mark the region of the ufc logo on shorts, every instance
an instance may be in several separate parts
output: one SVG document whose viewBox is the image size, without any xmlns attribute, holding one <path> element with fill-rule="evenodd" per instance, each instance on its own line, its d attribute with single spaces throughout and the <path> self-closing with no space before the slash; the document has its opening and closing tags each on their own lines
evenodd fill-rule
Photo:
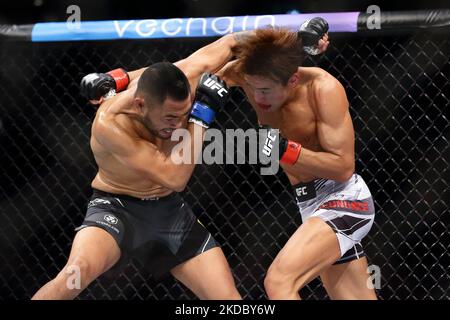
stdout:
<svg viewBox="0 0 450 320">
<path fill-rule="evenodd" d="M 225 93 L 229 92 L 218 83 L 212 79 L 211 78 L 207 78 L 205 82 L 203 84 L 208 87 L 214 90 L 220 89 L 217 92 L 220 97 L 223 97 L 223 93 Z"/>
<path fill-rule="evenodd" d="M 266 138 L 264 146 L 262 151 L 264 155 L 268 156 L 268 158 L 271 154 L 273 146 L 273 142 L 275 141 L 276 137 L 276 135 L 274 135 L 272 136 L 270 131 L 268 131 L 267 138 Z"/>
<path fill-rule="evenodd" d="M 308 194 L 306 190 L 307 187 L 305 186 L 306 187 L 301 187 L 296 189 L 297 196 L 303 196 Z"/>
</svg>

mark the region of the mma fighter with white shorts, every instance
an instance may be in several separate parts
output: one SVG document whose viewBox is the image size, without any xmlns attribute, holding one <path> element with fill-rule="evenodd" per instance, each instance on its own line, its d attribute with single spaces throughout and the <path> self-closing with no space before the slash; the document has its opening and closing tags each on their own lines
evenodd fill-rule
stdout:
<svg viewBox="0 0 450 320">
<path fill-rule="evenodd" d="M 244 90 L 257 115 L 258 121 L 267 131 L 267 143 L 279 146 L 280 163 L 294 190 L 303 223 L 290 238 L 276 257 L 266 275 L 264 284 L 269 299 L 300 299 L 299 290 L 319 275 L 330 299 L 377 299 L 374 289 L 368 285 L 367 261 L 361 243 L 373 224 L 375 212 L 372 196 L 362 177 L 355 172 L 354 131 L 345 89 L 337 79 L 323 69 L 312 67 L 301 67 L 306 54 L 302 49 L 303 34 L 279 28 L 267 28 L 245 35 L 245 40 L 235 49 L 236 59 L 228 63 L 218 74 L 230 86 L 239 86 Z M 318 32 L 318 39 L 325 35 L 328 28 L 324 19 L 314 19 L 306 23 Z"/>
</svg>

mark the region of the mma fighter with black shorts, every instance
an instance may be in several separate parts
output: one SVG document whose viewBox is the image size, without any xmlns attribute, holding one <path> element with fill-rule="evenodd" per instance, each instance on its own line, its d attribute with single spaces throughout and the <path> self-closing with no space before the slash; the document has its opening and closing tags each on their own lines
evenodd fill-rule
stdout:
<svg viewBox="0 0 450 320">
<path fill-rule="evenodd" d="M 185 187 L 194 169 L 194 160 L 200 153 L 205 130 L 230 97 L 226 85 L 215 76 L 207 73 L 217 71 L 231 56 L 231 48 L 237 42 L 230 34 L 200 49 L 187 58 L 174 63 L 162 62 L 128 73 L 122 69 L 116 69 L 106 74 L 90 74 L 83 78 L 82 87 L 84 95 L 94 102 L 101 103 L 93 122 L 90 143 L 99 171 L 92 182 L 93 193 L 88 204 L 86 216 L 75 236 L 67 263 L 55 278 L 47 283 L 34 295 L 33 299 L 73 299 L 94 280 L 109 269 L 119 267 L 130 257 L 137 257 L 146 268 L 157 278 L 169 272 L 202 299 L 240 299 L 232 274 L 224 254 L 211 235 L 197 219 L 189 206 L 179 194 Z M 177 143 L 184 143 L 186 148 L 192 150 L 191 162 L 176 165 L 171 158 L 171 151 Z M 194 139 L 185 139 L 181 142 L 170 140 L 173 131 L 180 128 L 186 128 Z M 77 269 L 79 274 L 79 286 L 74 286 L 73 275 Z M 200 135 L 195 135 L 194 130 L 200 130 Z"/>
</svg>

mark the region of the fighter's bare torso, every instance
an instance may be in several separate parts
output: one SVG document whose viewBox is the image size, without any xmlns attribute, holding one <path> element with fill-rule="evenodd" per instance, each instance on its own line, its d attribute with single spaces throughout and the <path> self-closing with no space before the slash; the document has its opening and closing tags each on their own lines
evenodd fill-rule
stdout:
<svg viewBox="0 0 450 320">
<path fill-rule="evenodd" d="M 104 191 L 117 194 L 124 194 L 140 198 L 148 198 L 165 196 L 173 192 L 173 190 L 168 189 L 146 178 L 143 178 L 141 174 L 129 168 L 126 163 L 119 161 L 115 154 L 108 149 L 107 144 L 102 141 L 97 131 L 97 123 L 101 121 L 119 129 L 115 139 L 121 139 L 121 134 L 126 134 L 134 139 L 143 139 L 155 145 L 157 149 L 167 155 L 169 155 L 173 147 L 177 142 L 169 139 L 165 140 L 154 137 L 134 115 L 130 111 L 130 107 L 132 103 L 135 89 L 131 84 L 127 90 L 108 100 L 103 103 L 98 110 L 92 126 L 90 145 L 97 163 L 99 170 L 92 183 L 92 187 Z M 151 166 L 152 162 L 147 165 Z"/>
<path fill-rule="evenodd" d="M 295 91 L 293 98 L 288 101 L 282 107 L 275 111 L 267 112 L 259 108 L 253 98 L 251 90 L 243 78 L 233 78 L 232 81 L 239 85 L 245 91 L 249 101 L 257 113 L 258 121 L 261 125 L 267 125 L 279 129 L 283 137 L 301 143 L 303 147 L 313 151 L 324 151 L 320 144 L 317 129 L 317 107 L 314 101 L 314 91 L 321 82 L 328 81 L 337 81 L 334 77 L 324 70 L 319 68 L 311 67 L 299 67 L 298 72 L 301 80 Z M 307 173 L 296 172 L 295 175 L 291 172 L 291 166 L 281 164 L 292 185 L 302 182 L 308 182 L 316 178 L 315 176 Z"/>
<path fill-rule="evenodd" d="M 118 126 L 125 133 L 134 139 L 143 139 L 151 143 L 161 152 L 169 156 L 172 149 L 178 142 L 156 138 L 129 112 L 134 93 L 134 89 L 131 85 L 130 88 L 107 101 L 102 104 L 98 111 L 92 127 L 91 145 L 99 170 L 92 183 L 92 187 L 108 192 L 120 194 L 125 194 L 140 198 L 162 197 L 169 194 L 173 191 L 143 177 L 138 173 L 128 168 L 126 163 L 121 162 L 100 141 L 96 133 L 96 123 L 101 119 L 108 122 L 113 126 Z M 327 72 L 319 68 L 306 68 L 302 67 L 298 69 L 300 80 L 293 95 L 282 107 L 275 111 L 267 112 L 260 109 L 255 102 L 251 93 L 251 89 L 246 85 L 245 81 L 235 74 L 232 79 L 225 79 L 242 87 L 255 110 L 260 124 L 266 124 L 279 129 L 285 138 L 301 143 L 303 147 L 313 151 L 326 151 L 321 146 L 317 130 L 318 125 L 317 106 L 314 99 L 314 90 L 324 82 L 337 80 Z M 318 177 L 306 172 L 293 171 L 290 166 L 282 165 L 292 185 L 310 181 Z M 120 139 L 120 134 L 115 138 Z"/>
</svg>

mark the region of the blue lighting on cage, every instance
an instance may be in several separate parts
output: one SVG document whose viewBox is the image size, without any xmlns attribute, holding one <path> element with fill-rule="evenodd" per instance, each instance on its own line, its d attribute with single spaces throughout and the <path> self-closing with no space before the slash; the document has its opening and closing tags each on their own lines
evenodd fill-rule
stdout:
<svg viewBox="0 0 450 320">
<path fill-rule="evenodd" d="M 109 40 L 132 39 L 184 38 L 197 37 L 215 37 L 239 31 L 251 30 L 268 26 L 275 26 L 298 29 L 305 20 L 320 16 L 327 20 L 330 26 L 330 32 L 356 32 L 358 12 L 343 12 L 337 13 L 289 14 L 279 15 L 233 16 L 205 18 L 182 18 L 160 19 L 130 20 L 92 21 L 81 22 L 76 28 L 70 23 L 64 22 L 38 23 L 34 25 L 32 32 L 32 41 L 36 42 L 51 41 Z"/>
</svg>

